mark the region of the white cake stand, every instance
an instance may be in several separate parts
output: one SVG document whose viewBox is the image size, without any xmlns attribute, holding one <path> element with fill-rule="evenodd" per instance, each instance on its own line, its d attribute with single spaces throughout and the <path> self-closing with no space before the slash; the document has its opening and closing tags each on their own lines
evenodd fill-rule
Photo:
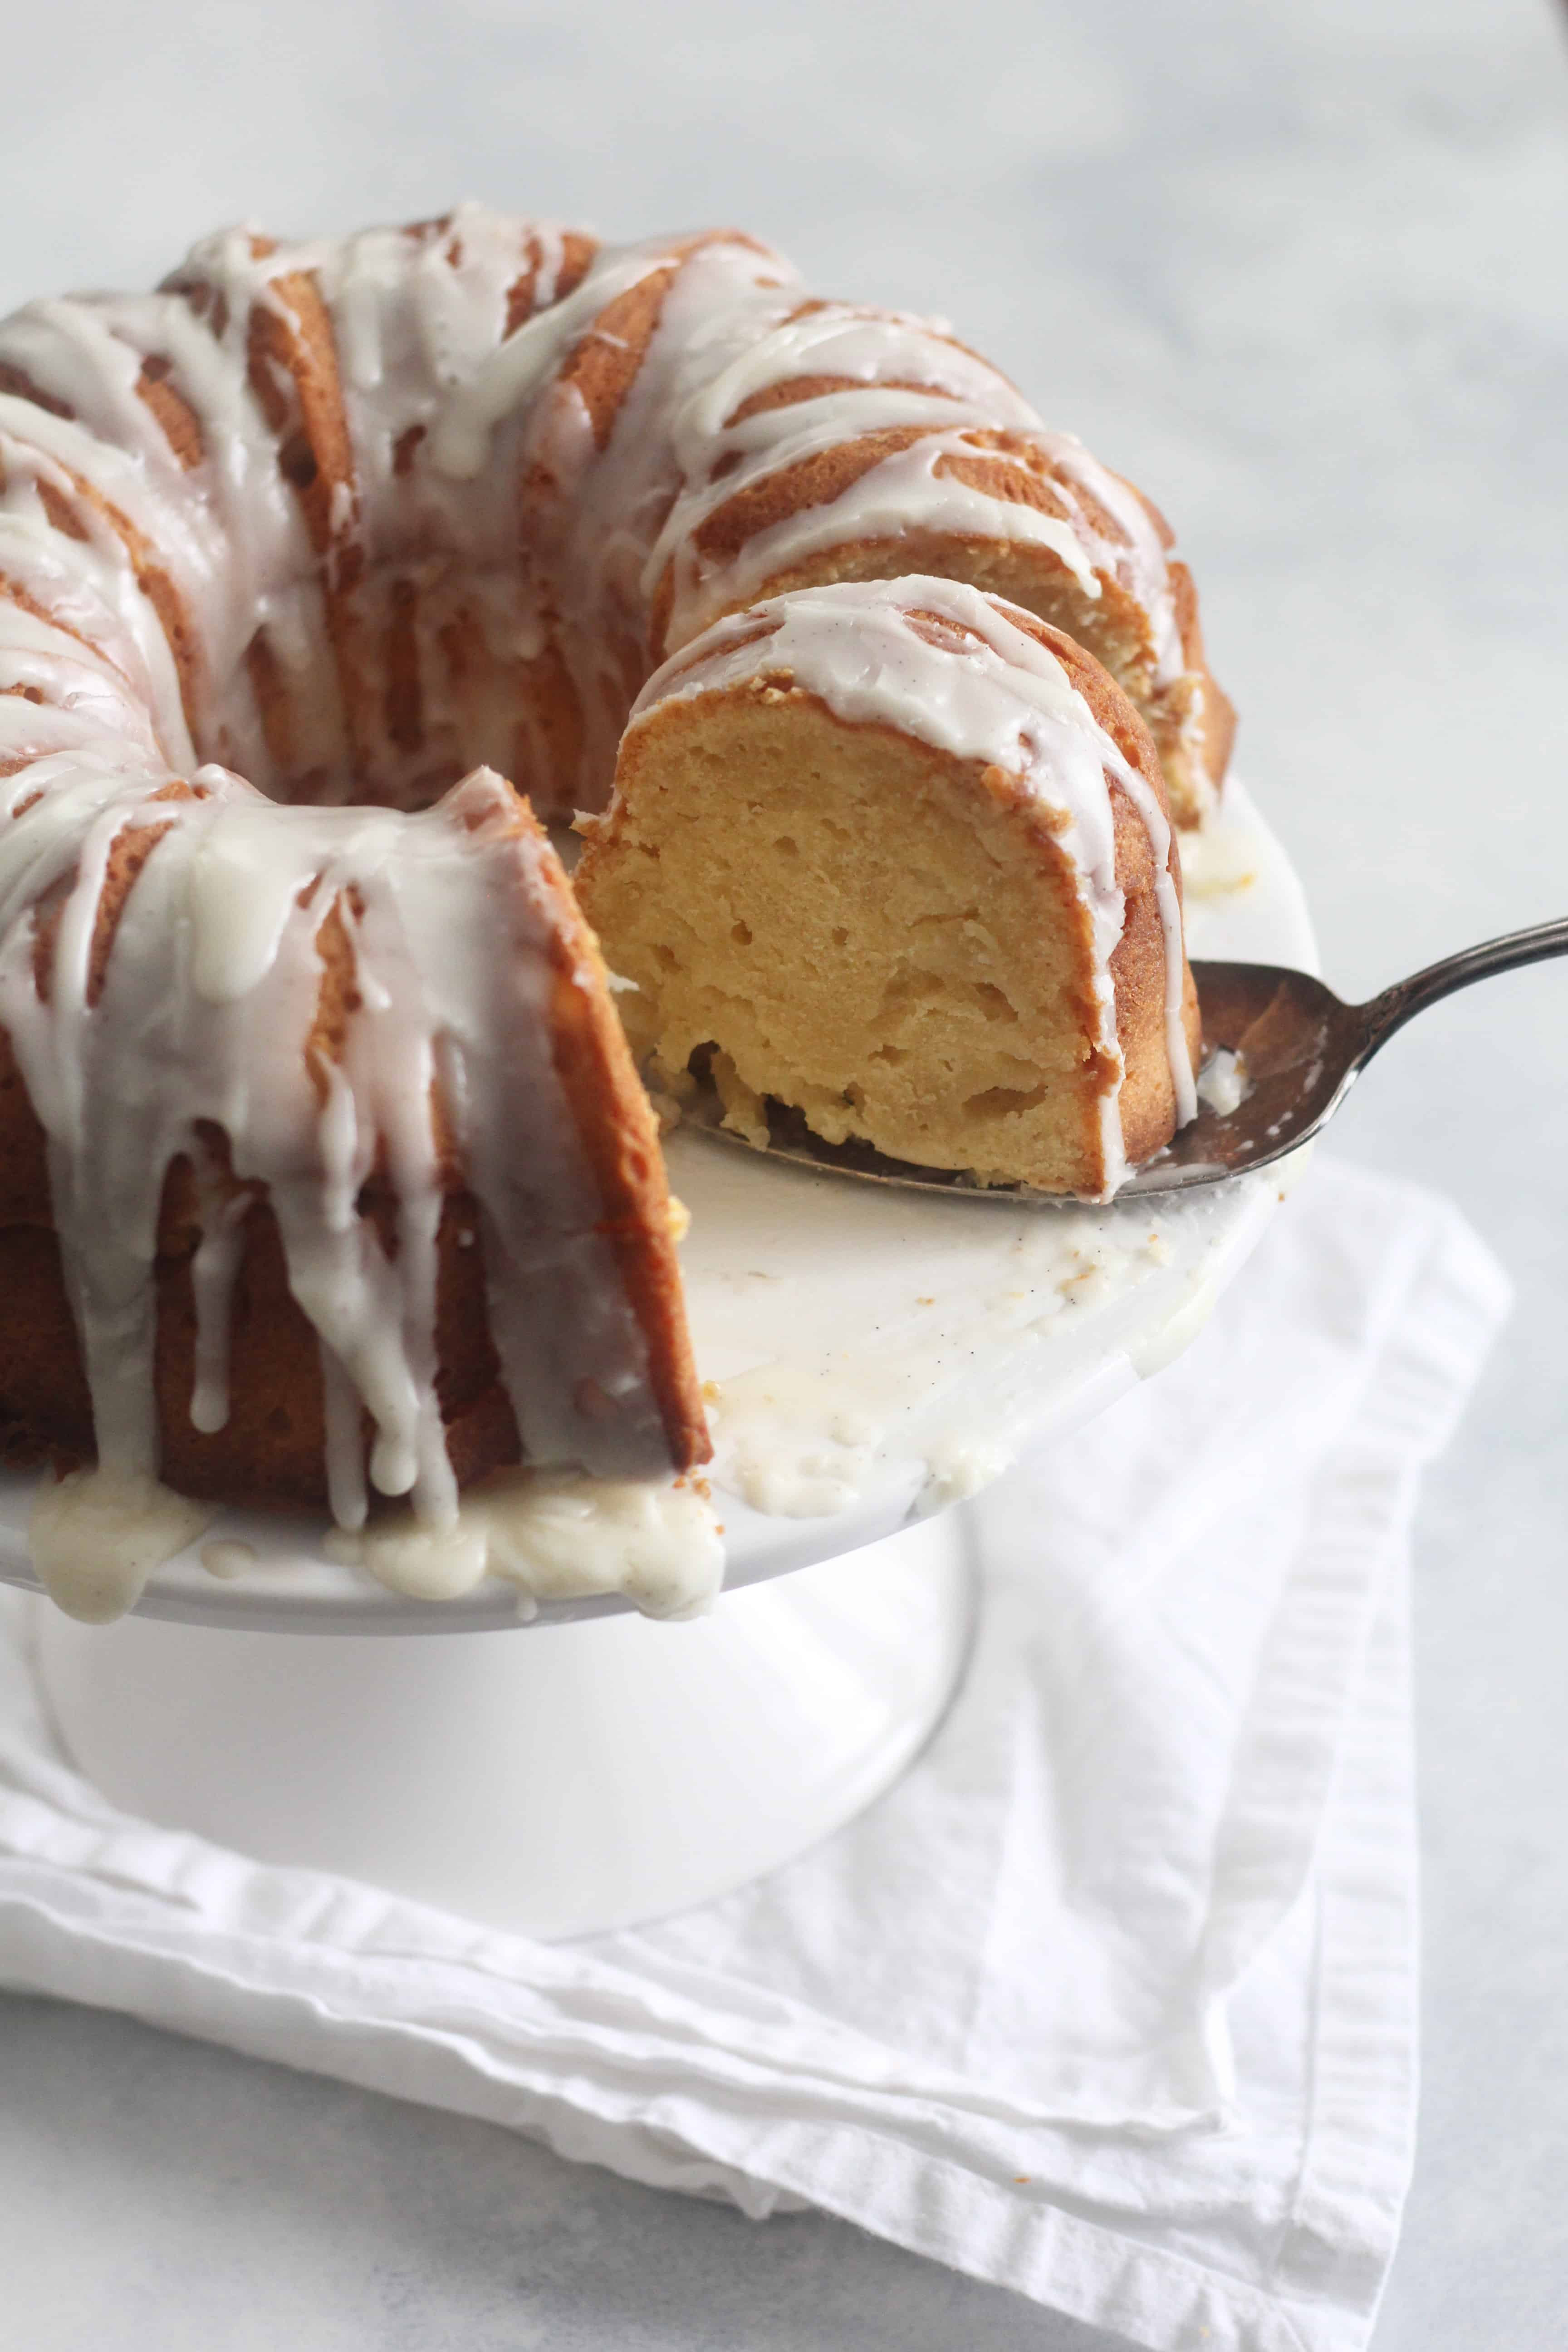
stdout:
<svg viewBox="0 0 1568 2352">
<path fill-rule="evenodd" d="M 38 1670 L 65 1747 L 111 1801 L 264 1859 L 344 1874 L 519 1931 L 550 1937 L 592 1932 L 707 1900 L 782 1863 L 846 1820 L 891 1783 L 930 1734 L 963 1671 L 972 1601 L 962 1501 L 1027 1449 L 1062 1437 L 1182 1349 L 1258 1239 L 1283 1190 L 1278 1171 L 1173 1203 L 1036 1210 L 862 1189 L 676 1135 L 669 1150 L 673 1182 L 694 1213 L 684 1265 L 693 1336 L 715 1429 L 714 1495 L 726 1529 L 726 1591 L 706 1619 L 655 1624 L 605 1601 L 548 1605 L 522 1630 L 512 1588 L 487 1581 L 464 1600 L 433 1604 L 405 1599 L 320 1555 L 321 1526 L 229 1514 L 203 1538 L 238 1538 L 256 1548 L 255 1565 L 232 1581 L 210 1575 L 196 1546 L 158 1571 L 133 1616 L 110 1628 L 83 1627 L 40 1602 L 36 1623 Z M 1315 943 L 1296 877 L 1242 791 L 1232 786 L 1225 813 L 1187 858 L 1191 952 L 1314 965 Z M 32 1586 L 25 1540 L 31 1480 L 0 1478 L 0 1579 Z"/>
</svg>

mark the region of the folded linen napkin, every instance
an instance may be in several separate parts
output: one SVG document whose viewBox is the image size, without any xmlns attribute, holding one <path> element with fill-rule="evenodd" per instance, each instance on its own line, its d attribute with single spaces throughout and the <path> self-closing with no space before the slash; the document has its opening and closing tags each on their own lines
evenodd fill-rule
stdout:
<svg viewBox="0 0 1568 2352">
<path fill-rule="evenodd" d="M 1164 2352 L 1360 2352 L 1392 2253 L 1410 2167 L 1415 2072 L 1415 1889 L 1407 1657 L 1407 1536 L 1419 1469 L 1446 1441 L 1507 1303 L 1500 1272 L 1453 1209 L 1429 1194 L 1320 1160 L 1190 1354 L 1057 1454 L 1019 1470 L 973 1509 L 983 1589 L 981 1633 L 963 1690 L 936 1738 L 900 1785 L 850 1827 L 768 1880 L 680 1918 L 570 1946 L 541 1947 L 323 1874 L 273 1869 L 112 1812 L 53 1749 L 31 1691 L 19 1595 L 0 1622 L 0 1982 L 116 2008 L 258 2054 L 511 2126 L 650 2184 L 731 2199 L 754 2216 L 804 2201 Z"/>
</svg>

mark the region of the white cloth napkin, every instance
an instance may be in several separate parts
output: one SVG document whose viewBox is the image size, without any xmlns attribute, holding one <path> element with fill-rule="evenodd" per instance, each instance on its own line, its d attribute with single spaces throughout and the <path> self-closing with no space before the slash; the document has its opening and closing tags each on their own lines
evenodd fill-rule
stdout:
<svg viewBox="0 0 1568 2352">
<path fill-rule="evenodd" d="M 0 1623 L 0 1980 L 136 2014 L 258 2054 L 510 2126 L 653 2185 L 731 2198 L 752 2216 L 803 2200 L 1163 2352 L 1355 2352 L 1365 2343 L 1394 2245 L 1411 2162 L 1415 2079 L 1415 1870 L 1407 1664 L 1407 1538 L 1419 1470 L 1447 1437 L 1507 1303 L 1502 1275 L 1454 1209 L 1429 1194 L 1320 1161 L 1189 1355 L 1056 1454 L 1016 1472 L 975 1509 L 984 1596 L 977 1654 L 950 1718 L 902 1782 L 854 1825 L 762 1885 L 652 1928 L 547 1948 L 327 1876 L 272 1869 L 112 1812 L 52 1749 L 27 1678 L 20 1610 Z"/>
</svg>

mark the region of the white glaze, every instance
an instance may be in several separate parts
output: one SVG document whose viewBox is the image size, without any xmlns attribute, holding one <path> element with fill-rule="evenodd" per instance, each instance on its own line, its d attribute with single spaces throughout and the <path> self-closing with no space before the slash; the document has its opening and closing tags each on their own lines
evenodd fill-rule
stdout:
<svg viewBox="0 0 1568 2352">
<path fill-rule="evenodd" d="M 935 578 L 907 578 L 895 583 L 849 583 L 792 592 L 720 622 L 697 644 L 674 656 L 648 680 L 633 709 L 634 729 L 663 703 L 729 689 L 762 676 L 787 676 L 849 724 L 886 723 L 962 761 L 997 766 L 1050 813 L 1053 835 L 1068 860 L 1090 928 L 1099 1020 L 1096 1045 L 1108 1076 L 1101 1104 L 1105 1194 L 1111 1193 L 1128 1171 L 1118 1104 L 1123 1076 L 1110 959 L 1122 936 L 1125 900 L 1117 880 L 1111 780 L 1127 794 L 1150 835 L 1165 954 L 1165 1032 L 1178 1127 L 1196 1115 L 1194 1079 L 1183 1022 L 1184 971 L 1182 919 L 1169 823 L 1155 793 L 1100 726 L 1060 664 L 1008 605 L 965 584 Z M 934 614 L 952 625 L 951 636 L 910 616 Z"/>
<path fill-rule="evenodd" d="M 1049 431 L 1007 381 L 931 321 L 833 303 L 806 309 L 795 272 L 776 256 L 739 238 L 601 247 L 576 289 L 556 300 L 565 232 L 465 205 L 418 236 L 390 228 L 258 250 L 251 232 L 230 230 L 198 245 L 172 284 L 202 291 L 207 321 L 176 291 L 33 303 L 0 326 L 0 357 L 76 413 L 76 423 L 0 398 L 5 527 L 58 549 L 31 480 L 41 467 L 58 491 L 87 479 L 144 535 L 196 627 L 201 746 L 268 789 L 276 781 L 245 656 L 258 629 L 287 678 L 299 742 L 295 761 L 319 798 L 357 761 L 362 789 L 405 806 L 480 756 L 462 680 L 441 656 L 444 628 L 459 618 L 479 626 L 495 660 L 527 663 L 552 645 L 574 679 L 586 722 L 580 772 L 552 780 L 563 805 L 602 803 L 643 649 L 648 604 L 668 578 L 671 649 L 791 568 L 843 544 L 921 531 L 1028 540 L 1051 551 L 1091 599 L 1116 579 L 1144 614 L 1143 675 L 1153 691 L 1184 668 L 1167 554 L 1143 502 L 1069 436 Z M 329 626 L 319 560 L 247 373 L 247 333 L 258 311 L 296 327 L 291 286 L 311 278 L 329 313 L 339 352 L 352 475 L 333 489 L 328 578 L 359 581 Z M 153 693 L 164 756 L 183 770 L 189 754 L 167 646 L 112 530 L 97 519 L 70 558 L 97 591 L 89 638 L 135 660 L 137 691 Z M 716 509 L 804 457 L 893 425 L 923 434 L 826 502 L 802 507 L 720 562 L 698 556 L 693 538 Z M 603 448 L 562 363 L 596 337 L 605 307 L 658 272 L 672 273 L 657 328 Z M 1022 435 L 1044 457 L 1065 513 L 1056 517 L 958 482 L 942 466 L 991 431 Z M 399 575 L 419 586 L 421 740 L 400 745 L 374 719 L 385 700 L 390 599 Z M 201 421 L 206 459 L 185 472 L 137 386 L 144 358 L 162 367 Z M 847 380 L 850 387 L 732 420 L 746 401 L 805 374 Z M 45 557 L 37 545 L 0 565 L 26 583 Z M 527 279 L 532 313 L 506 335 L 510 297 Z M 338 670 L 357 680 L 346 725 Z"/>
<path fill-rule="evenodd" d="M 329 1380 L 329 1473 L 337 1517 L 352 1525 L 365 1514 L 359 1414 L 374 1423 L 370 1481 L 437 1527 L 453 1524 L 457 1497 L 435 1391 L 436 1243 L 444 1197 L 432 1119 L 435 1082 L 483 1225 L 492 1331 L 529 1459 L 622 1475 L 656 1474 L 669 1457 L 647 1378 L 647 1346 L 599 1234 L 600 1199 L 552 1070 L 545 951 L 554 917 L 542 886 L 548 847 L 520 832 L 500 780 L 479 772 L 427 813 L 270 807 L 226 771 L 197 770 L 198 797 L 154 802 L 132 782 L 83 763 L 0 835 L 0 1009 L 48 1141 L 53 1209 L 82 1341 L 103 1473 L 150 1482 L 158 1462 L 153 1360 L 157 1223 L 166 1168 L 182 1152 L 208 1173 L 200 1122 L 223 1128 L 236 1179 L 265 1190 L 282 1235 L 293 1294 L 319 1333 Z M 222 1425 L 226 1294 L 237 1263 L 232 1199 L 210 1215 L 195 1286 L 202 1324 L 193 1416 L 203 1428 Z M 359 911 L 349 915 L 361 1007 L 349 1020 L 341 1064 L 310 1055 L 322 974 L 316 934 L 352 887 Z M 153 824 L 165 828 L 127 900 L 99 1001 L 88 1002 L 89 954 L 104 866 L 118 835 Z M 35 987 L 30 907 L 56 876 L 70 881 L 44 999 Z M 397 1252 L 389 1255 L 355 1204 L 380 1150 L 395 1207 Z M 14 802 L 36 788 L 37 764 L 0 787 Z M 246 919 L 235 920 L 235 871 L 247 876 Z"/>
<path fill-rule="evenodd" d="M 258 1565 L 259 1555 L 256 1546 L 243 1539 L 225 1538 L 211 1541 L 202 1546 L 199 1556 L 202 1567 L 208 1574 L 221 1581 L 233 1581 L 247 1574 Z"/>
<path fill-rule="evenodd" d="M 858 1201 L 839 1208 L 831 1242 L 815 1241 L 825 1271 L 773 1276 L 792 1305 L 785 1330 L 776 1307 L 740 1282 L 728 1298 L 711 1290 L 698 1322 L 705 1360 L 716 1370 L 709 1406 L 715 1444 L 714 1482 L 767 1517 L 806 1519 L 838 1516 L 862 1506 L 896 1461 L 915 1480 L 910 1500 L 918 1514 L 938 1509 L 988 1483 L 1008 1466 L 1081 1328 L 1130 1297 L 1170 1260 L 1163 1234 L 1138 1217 L 1111 1221 L 1065 1209 L 1020 1220 L 990 1210 L 940 1213 L 944 1204 L 921 1202 L 890 1248 Z M 789 1249 L 770 1234 L 773 1264 L 787 1263 Z"/>
<path fill-rule="evenodd" d="M 1197 1079 L 1197 1097 L 1204 1108 L 1221 1118 L 1227 1118 L 1238 1108 L 1251 1089 L 1243 1055 L 1224 1047 L 1215 1050 Z"/>
<path fill-rule="evenodd" d="M 1184 895 L 1188 902 L 1220 900 L 1238 897 L 1253 889 L 1258 880 L 1257 843 L 1246 825 L 1213 814 L 1202 826 L 1184 835 L 1182 844 L 1182 865 Z"/>
<path fill-rule="evenodd" d="M 191 1544 L 216 1516 L 216 1507 L 174 1493 L 142 1470 L 107 1465 L 42 1483 L 34 1498 L 28 1531 L 30 1555 L 38 1578 L 58 1607 L 83 1622 L 110 1622 L 134 1605 L 151 1574 Z"/>
<path fill-rule="evenodd" d="M 1152 678 L 1179 668 L 1165 555 L 1141 503 L 931 323 L 830 305 L 806 311 L 789 265 L 742 239 L 600 249 L 577 289 L 558 299 L 567 233 L 466 206 L 418 234 L 389 230 L 267 249 L 240 229 L 206 240 L 159 293 L 37 301 L 0 324 L 0 357 L 46 404 L 0 392 L 0 1011 L 48 1139 L 54 1201 L 106 1474 L 153 1477 L 151 1270 L 163 1171 L 184 1151 L 196 1169 L 203 1207 L 195 1422 L 211 1431 L 226 1416 L 226 1317 L 242 1214 L 195 1136 L 198 1119 L 223 1127 L 238 1178 L 266 1189 L 283 1234 L 292 1287 L 321 1336 L 332 1508 L 349 1525 L 367 1509 L 360 1410 L 375 1423 L 371 1481 L 445 1525 L 457 1506 L 433 1391 L 433 1262 L 439 1203 L 429 1097 L 438 1076 L 483 1213 L 491 1308 L 505 1380 L 532 1457 L 621 1472 L 666 1461 L 636 1325 L 594 1234 L 581 1158 L 549 1069 L 536 988 L 544 918 L 527 849 L 464 823 L 493 785 L 471 777 L 427 816 L 399 817 L 473 758 L 474 698 L 441 647 L 447 624 L 475 626 L 505 677 L 554 647 L 574 679 L 586 719 L 578 773 L 534 778 L 566 799 L 602 800 L 630 697 L 646 670 L 648 603 L 668 572 L 674 599 L 666 641 L 689 636 L 753 579 L 829 546 L 921 527 L 1034 537 L 1093 595 L 1114 572 L 1146 613 Z M 255 322 L 299 330 L 306 277 L 325 304 L 341 365 L 349 473 L 333 483 L 320 550 L 249 373 Z M 689 537 L 723 499 L 820 447 L 893 422 L 933 428 L 822 509 L 805 509 L 718 568 L 696 562 Z M 1069 507 L 1075 479 L 1119 526 L 1113 544 L 1081 509 L 1062 521 L 975 493 L 936 470 L 967 428 L 1019 430 L 1042 441 Z M 660 270 L 671 273 L 658 327 L 602 448 L 562 363 L 595 336 L 605 305 Z M 320 986 L 316 930 L 353 888 L 364 901 L 351 925 L 360 1000 L 342 1063 L 309 1071 L 302 1054 Z M 121 835 L 152 827 L 163 835 L 127 900 L 100 1001 L 89 1003 L 88 973 L 101 877 Z M 400 740 L 389 717 L 396 593 L 411 580 L 420 593 L 418 740 Z M 280 675 L 296 740 L 284 773 L 268 750 L 250 656 L 259 646 Z M 354 1208 L 379 1141 L 388 1155 L 400 1246 L 391 1259 Z M 856 387 L 731 423 L 745 398 L 806 372 L 850 378 Z M 187 468 L 144 394 L 147 364 L 195 416 L 203 452 Z M 46 1003 L 33 983 L 33 907 L 52 887 L 66 895 Z M 327 800 L 372 792 L 387 809 L 277 809 L 258 796 L 288 787 Z M 495 941 L 498 894 L 523 933 L 510 964 Z M 530 1228 L 518 1167 L 545 1197 L 547 1242 Z M 199 798 L 153 800 L 176 777 L 196 778 Z M 298 415 L 289 373 L 268 362 L 272 391 Z M 512 300 L 526 283 L 531 312 L 507 334 Z M 599 1420 L 574 1402 L 588 1391 L 616 1408 Z M 166 631 L 180 617 L 184 681 Z"/>
<path fill-rule="evenodd" d="M 1086 595 L 1098 599 L 1104 578 L 1125 577 L 1148 611 L 1152 680 L 1166 684 L 1182 671 L 1182 651 L 1164 550 L 1143 502 L 1069 436 L 1053 433 L 998 372 L 950 339 L 942 322 L 826 303 L 802 314 L 792 307 L 768 330 L 761 320 L 737 319 L 731 333 L 737 355 L 674 408 L 673 438 L 683 485 L 647 562 L 646 587 L 672 567 L 675 596 L 666 640 L 672 649 L 687 643 L 718 614 L 824 550 L 864 539 L 894 539 L 918 531 L 1029 541 L 1055 552 Z M 922 439 L 887 457 L 830 501 L 803 507 L 751 540 L 726 563 L 705 563 L 693 544 L 703 522 L 728 501 L 772 475 L 860 436 L 904 426 L 921 427 Z M 1045 456 L 1067 513 L 1056 518 L 1016 501 L 995 499 L 942 471 L 944 458 L 976 455 L 973 432 L 1021 433 Z M 851 378 L 854 386 L 735 418 L 746 401 L 795 377 Z M 1109 539 L 1094 519 L 1096 506 L 1111 517 L 1120 535 Z"/>
<path fill-rule="evenodd" d="M 649 1616 L 684 1619 L 709 1608 L 723 1579 L 722 1535 L 705 1486 L 699 1482 L 615 1481 L 518 1472 L 500 1474 L 465 1493 L 452 1526 L 434 1529 L 407 1513 L 391 1515 L 356 1534 L 334 1530 L 324 1546 L 329 1559 L 363 1568 L 394 1592 L 433 1602 L 461 1598 L 489 1575 L 517 1586 L 522 1614 L 531 1615 L 542 1601 L 618 1595 Z"/>
</svg>

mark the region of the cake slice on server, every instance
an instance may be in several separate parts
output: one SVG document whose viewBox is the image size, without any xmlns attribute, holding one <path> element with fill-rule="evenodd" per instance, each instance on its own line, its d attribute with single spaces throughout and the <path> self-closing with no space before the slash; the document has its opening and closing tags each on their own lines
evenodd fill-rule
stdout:
<svg viewBox="0 0 1568 2352">
<path fill-rule="evenodd" d="M 1184 947 L 1179 856 L 1159 761 L 1146 725 L 1108 673 L 1073 640 L 1014 604 L 948 579 L 921 577 L 796 590 L 718 622 L 650 678 L 623 740 L 612 806 L 591 824 L 574 885 L 613 969 L 636 985 L 619 1006 L 650 1072 L 679 1093 L 694 1057 L 707 1054 L 731 1126 L 763 1141 L 767 1097 L 797 1108 L 825 1141 L 861 1140 L 909 1162 L 1102 1200 L 1194 1115 L 1200 1018 Z"/>
</svg>

